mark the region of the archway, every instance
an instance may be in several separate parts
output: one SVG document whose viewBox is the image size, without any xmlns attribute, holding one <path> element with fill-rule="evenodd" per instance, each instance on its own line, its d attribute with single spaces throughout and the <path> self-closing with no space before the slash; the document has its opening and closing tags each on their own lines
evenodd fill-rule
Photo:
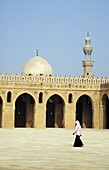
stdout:
<svg viewBox="0 0 109 170">
<path fill-rule="evenodd" d="M 88 128 L 92 128 L 92 101 L 90 97 L 86 95 L 82 95 L 78 100 L 76 104 L 76 120 L 79 120 L 82 127 Z"/>
<path fill-rule="evenodd" d="M 47 102 L 46 107 L 46 127 L 50 127 L 63 128 L 64 126 L 64 107 L 65 105 L 63 99 L 58 95 L 54 95 L 50 97 Z"/>
<path fill-rule="evenodd" d="M 34 127 L 34 106 L 35 102 L 32 96 L 26 93 L 23 94 L 22 94 L 16 99 L 15 106 L 15 127 Z"/>
<path fill-rule="evenodd" d="M 105 94 L 102 99 L 103 107 L 103 128 L 109 129 L 109 100 L 107 95 Z"/>
<path fill-rule="evenodd" d="M 0 96 L 0 127 L 2 127 L 2 108 L 3 104 L 2 99 Z"/>
</svg>

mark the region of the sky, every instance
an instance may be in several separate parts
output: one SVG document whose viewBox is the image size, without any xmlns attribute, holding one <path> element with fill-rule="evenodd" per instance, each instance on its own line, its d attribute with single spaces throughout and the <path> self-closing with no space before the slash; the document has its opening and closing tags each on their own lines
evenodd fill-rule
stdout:
<svg viewBox="0 0 109 170">
<path fill-rule="evenodd" d="M 52 67 L 53 71 L 53 75 L 64 76 L 83 76 L 83 67 L 81 62 L 85 60 L 85 56 L 83 52 L 83 48 L 85 45 L 85 41 L 88 31 L 91 41 L 91 47 L 93 47 L 93 51 L 91 57 L 94 62 L 92 71 L 94 76 L 99 77 L 109 77 L 109 17 L 109 0 L 0 0 L 0 73 L 17 74 L 21 74 L 23 65 L 31 58 L 36 55 L 36 50 L 39 49 L 39 56 L 43 58 L 49 62 Z"/>
</svg>

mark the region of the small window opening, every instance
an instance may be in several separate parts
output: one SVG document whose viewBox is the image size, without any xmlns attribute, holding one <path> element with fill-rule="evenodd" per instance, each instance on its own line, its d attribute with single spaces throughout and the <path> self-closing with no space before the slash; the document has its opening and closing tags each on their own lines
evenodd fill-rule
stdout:
<svg viewBox="0 0 109 170">
<path fill-rule="evenodd" d="M 39 94 L 39 103 L 42 103 L 43 101 L 43 93 L 41 91 Z"/>
<path fill-rule="evenodd" d="M 70 93 L 68 97 L 68 103 L 72 103 L 72 94 Z"/>
<path fill-rule="evenodd" d="M 10 90 L 7 94 L 7 102 L 11 102 L 11 93 Z"/>
</svg>

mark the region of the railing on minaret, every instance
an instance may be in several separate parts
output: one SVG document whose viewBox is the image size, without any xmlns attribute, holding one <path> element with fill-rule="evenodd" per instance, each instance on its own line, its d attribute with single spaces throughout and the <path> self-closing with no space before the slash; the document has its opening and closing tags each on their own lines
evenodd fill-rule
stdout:
<svg viewBox="0 0 109 170">
<path fill-rule="evenodd" d="M 93 50 L 93 49 L 90 45 L 91 41 L 89 36 L 89 32 L 87 32 L 87 36 L 85 40 L 86 45 L 87 46 L 83 47 L 83 51 L 86 57 L 84 62 L 83 60 L 82 62 L 84 70 L 83 78 L 84 77 L 93 77 L 92 73 L 92 69 L 94 61 L 91 60 L 91 54 Z"/>
</svg>

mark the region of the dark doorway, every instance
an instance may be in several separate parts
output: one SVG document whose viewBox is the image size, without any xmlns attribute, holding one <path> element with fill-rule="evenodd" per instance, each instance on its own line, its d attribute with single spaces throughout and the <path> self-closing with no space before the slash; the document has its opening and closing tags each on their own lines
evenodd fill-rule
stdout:
<svg viewBox="0 0 109 170">
<path fill-rule="evenodd" d="M 102 101 L 103 99 L 103 127 L 107 129 L 109 129 L 109 100 L 107 95 L 104 95 Z"/>
<path fill-rule="evenodd" d="M 50 98 L 47 103 L 47 107 L 46 116 L 46 127 L 54 127 L 55 123 L 55 104 L 54 103 Z"/>
<path fill-rule="evenodd" d="M 80 120 L 79 121 L 82 126 L 82 114 L 83 106 L 81 100 L 78 100 L 76 104 L 76 120 Z"/>
<path fill-rule="evenodd" d="M 85 95 L 84 95 L 82 96 L 78 99 L 78 100 L 76 104 L 76 120 L 79 120 L 82 127 L 88 128 L 92 128 L 92 105 L 91 98 L 89 96 Z"/>
<path fill-rule="evenodd" d="M 64 102 L 62 98 L 58 95 L 54 94 L 56 95 L 51 96 L 48 100 L 46 106 L 46 127 L 50 127 L 63 128 L 64 126 Z"/>
<path fill-rule="evenodd" d="M 17 98 L 19 99 L 16 100 L 15 107 L 16 108 L 15 111 L 15 127 L 25 127 L 26 125 L 26 105 L 24 101 L 22 96 L 21 96 Z"/>
<path fill-rule="evenodd" d="M 31 128 L 29 127 L 34 127 L 34 110 L 35 102 L 34 98 L 30 95 L 26 93 L 23 94 L 22 94 L 16 99 L 15 106 L 15 127 L 26 127 Z"/>
<path fill-rule="evenodd" d="M 106 101 L 107 113 L 107 129 L 109 129 L 109 101 L 108 97 Z"/>
</svg>

